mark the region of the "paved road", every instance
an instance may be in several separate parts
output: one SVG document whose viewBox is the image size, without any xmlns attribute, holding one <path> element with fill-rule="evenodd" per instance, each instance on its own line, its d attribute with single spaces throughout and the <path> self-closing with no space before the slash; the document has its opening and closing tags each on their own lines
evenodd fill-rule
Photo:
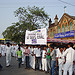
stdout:
<svg viewBox="0 0 75 75">
<path fill-rule="evenodd" d="M 0 75 L 50 75 L 45 73 L 46 72 L 36 71 L 35 71 L 31 69 L 30 70 L 24 69 L 25 67 L 25 65 L 22 65 L 21 68 L 18 68 L 18 63 L 14 57 L 12 57 L 11 64 L 11 66 L 10 67 L 6 67 L 5 64 L 5 57 L 0 57 L 0 63 L 2 64 L 3 68 L 4 69 L 0 71 Z"/>
</svg>

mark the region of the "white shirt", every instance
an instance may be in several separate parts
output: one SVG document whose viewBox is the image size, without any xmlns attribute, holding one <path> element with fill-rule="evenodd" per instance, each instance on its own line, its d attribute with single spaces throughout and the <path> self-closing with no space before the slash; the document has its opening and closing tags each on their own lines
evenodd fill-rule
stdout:
<svg viewBox="0 0 75 75">
<path fill-rule="evenodd" d="M 32 48 L 28 49 L 30 50 L 30 54 L 32 54 Z"/>
<path fill-rule="evenodd" d="M 41 53 L 40 49 L 36 48 L 34 48 L 34 53 L 36 56 L 37 57 L 41 57 Z"/>
<path fill-rule="evenodd" d="M 66 56 L 66 61 L 70 62 L 68 63 L 73 63 L 74 60 L 75 50 L 71 47 L 67 49 L 66 50 L 63 54 L 62 56 Z"/>
<path fill-rule="evenodd" d="M 33 53 L 34 49 L 32 46 L 32 49 L 31 47 Z"/>
<path fill-rule="evenodd" d="M 10 47 L 6 46 L 6 55 L 11 54 L 11 45 Z"/>
<path fill-rule="evenodd" d="M 16 52 L 18 49 L 18 45 L 15 46 Z"/>
<path fill-rule="evenodd" d="M 25 53 L 25 49 L 21 47 L 22 55 Z"/>
<path fill-rule="evenodd" d="M 56 56 L 59 52 L 60 54 L 60 52 L 59 48 L 55 49 L 56 51 Z"/>
<path fill-rule="evenodd" d="M 63 56 L 60 60 L 59 56 L 60 58 L 63 54 L 63 51 L 62 54 L 59 50 L 56 57 L 58 57 L 58 59 L 59 65 L 64 63 L 65 59 Z"/>
<path fill-rule="evenodd" d="M 13 54 L 13 44 L 11 47 L 11 51 Z"/>
<path fill-rule="evenodd" d="M 47 48 L 47 53 L 49 50 L 49 48 Z"/>
<path fill-rule="evenodd" d="M 13 46 L 14 49 L 12 49 L 16 52 L 18 49 L 18 45 Z"/>
<path fill-rule="evenodd" d="M 5 51 L 5 47 L 7 47 L 5 45 L 1 45 L 2 50 Z"/>
<path fill-rule="evenodd" d="M 1 51 L 3 51 L 3 53 L 6 53 L 6 45 L 1 45 Z"/>
<path fill-rule="evenodd" d="M 0 46 L 0 54 L 1 52 L 1 44 Z"/>
<path fill-rule="evenodd" d="M 75 60 L 75 49 L 74 51 L 74 62 Z"/>
<path fill-rule="evenodd" d="M 45 58 L 45 56 L 47 52 L 44 50 L 42 50 L 42 58 Z"/>
<path fill-rule="evenodd" d="M 28 47 L 29 50 L 32 48 Z"/>
<path fill-rule="evenodd" d="M 32 46 L 30 49 L 30 54 L 33 54 L 34 48 Z"/>
</svg>

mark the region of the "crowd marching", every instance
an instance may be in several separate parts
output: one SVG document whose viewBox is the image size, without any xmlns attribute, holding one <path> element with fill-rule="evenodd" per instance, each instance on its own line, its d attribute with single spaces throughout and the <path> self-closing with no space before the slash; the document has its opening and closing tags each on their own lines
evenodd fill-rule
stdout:
<svg viewBox="0 0 75 75">
<path fill-rule="evenodd" d="M 6 67 L 9 67 L 11 64 L 11 55 L 13 58 L 14 56 L 17 61 L 18 59 L 18 68 L 20 68 L 22 63 L 22 65 L 25 64 L 25 69 L 31 69 L 31 68 L 35 70 L 35 71 L 38 70 L 42 71 L 43 72 L 50 73 L 52 75 L 60 75 L 64 74 L 62 75 L 67 75 L 67 71 L 69 74 L 70 75 L 74 74 L 73 73 L 75 74 L 75 49 L 73 48 L 73 44 L 71 43 L 66 44 L 62 45 L 64 44 L 61 45 L 53 43 L 48 46 L 36 45 L 37 46 L 32 45 L 28 45 L 18 44 L 20 45 L 15 44 L 11 45 L 9 42 L 6 44 L 0 44 L 0 56 L 6 56 Z"/>
</svg>

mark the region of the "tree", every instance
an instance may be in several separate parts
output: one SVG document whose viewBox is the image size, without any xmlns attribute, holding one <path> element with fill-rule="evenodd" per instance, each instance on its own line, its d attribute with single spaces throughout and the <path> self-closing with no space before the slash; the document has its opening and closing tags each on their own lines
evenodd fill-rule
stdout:
<svg viewBox="0 0 75 75">
<path fill-rule="evenodd" d="M 11 39 L 13 41 L 17 42 L 18 43 L 20 41 L 24 42 L 25 36 L 25 31 L 27 30 L 31 30 L 29 31 L 34 30 L 42 27 L 46 27 L 47 25 L 46 21 L 49 19 L 48 15 L 45 13 L 44 8 L 34 7 L 36 6 L 32 7 L 29 7 L 28 5 L 27 9 L 24 7 L 22 7 L 18 8 L 14 13 L 16 18 L 17 16 L 19 21 L 15 23 L 13 23 L 13 25 L 9 27 L 7 27 L 7 29 L 2 33 L 4 37 L 4 38 Z"/>
</svg>

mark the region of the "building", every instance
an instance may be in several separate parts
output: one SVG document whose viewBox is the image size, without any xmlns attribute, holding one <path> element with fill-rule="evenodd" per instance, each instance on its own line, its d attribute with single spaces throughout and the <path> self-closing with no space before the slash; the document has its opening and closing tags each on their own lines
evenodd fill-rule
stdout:
<svg viewBox="0 0 75 75">
<path fill-rule="evenodd" d="M 54 19 L 55 21 L 53 24 L 50 17 L 49 22 L 48 34 L 48 38 L 54 38 L 66 40 L 66 39 L 69 40 L 75 40 L 75 16 L 71 16 L 66 13 L 65 12 L 59 21 L 58 23 L 58 19 L 57 14 Z"/>
</svg>

